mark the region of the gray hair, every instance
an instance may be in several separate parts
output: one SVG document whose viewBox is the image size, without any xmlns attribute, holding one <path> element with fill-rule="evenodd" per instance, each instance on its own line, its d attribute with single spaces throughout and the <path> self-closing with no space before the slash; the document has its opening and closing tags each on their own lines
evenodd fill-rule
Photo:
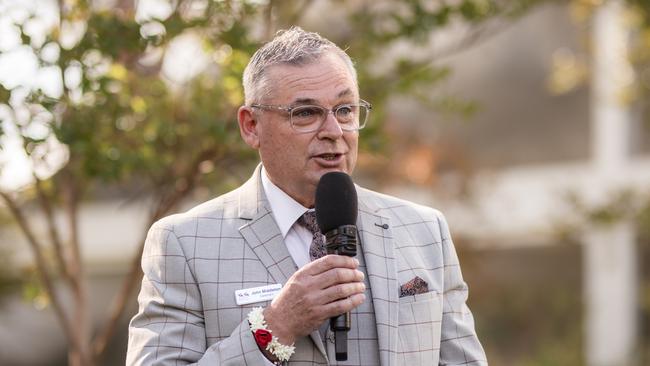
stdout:
<svg viewBox="0 0 650 366">
<path fill-rule="evenodd" d="M 348 67 L 356 84 L 357 75 L 352 61 L 346 52 L 330 41 L 313 32 L 307 32 L 298 26 L 294 26 L 289 29 L 277 32 L 275 37 L 255 52 L 244 71 L 243 78 L 243 83 L 245 98 L 245 104 L 249 105 L 256 102 L 260 102 L 261 98 L 268 96 L 271 90 L 266 72 L 269 67 L 280 64 L 305 65 L 317 60 L 327 52 L 333 52 L 339 56 Z"/>
</svg>

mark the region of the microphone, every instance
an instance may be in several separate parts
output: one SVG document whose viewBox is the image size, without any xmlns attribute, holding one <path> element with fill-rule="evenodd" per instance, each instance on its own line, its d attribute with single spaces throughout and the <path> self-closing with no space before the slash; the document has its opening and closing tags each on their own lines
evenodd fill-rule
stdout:
<svg viewBox="0 0 650 366">
<path fill-rule="evenodd" d="M 332 172 L 323 174 L 317 186 L 315 198 L 315 210 L 317 222 L 321 232 L 326 236 L 326 249 L 328 254 L 334 254 L 350 256 L 356 256 L 357 250 L 357 232 L 356 223 L 358 211 L 358 201 L 355 187 L 349 175 L 341 172 Z M 347 361 L 347 333 L 351 328 L 351 320 L 350 313 L 348 312 L 330 319 L 330 328 L 335 334 L 335 343 L 336 361 Z"/>
</svg>

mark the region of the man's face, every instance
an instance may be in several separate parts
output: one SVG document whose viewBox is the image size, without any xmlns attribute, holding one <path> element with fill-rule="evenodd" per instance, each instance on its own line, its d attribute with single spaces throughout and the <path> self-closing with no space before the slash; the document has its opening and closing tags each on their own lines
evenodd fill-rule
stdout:
<svg viewBox="0 0 650 366">
<path fill-rule="evenodd" d="M 318 131 L 306 133 L 296 132 L 291 126 L 288 114 L 281 110 L 254 110 L 257 121 L 256 125 L 260 156 L 271 180 L 286 193 L 306 207 L 313 207 L 315 189 L 321 176 L 328 172 L 339 171 L 351 174 L 356 164 L 358 141 L 358 131 L 343 131 L 333 115 L 329 114 L 325 122 Z M 262 101 L 263 104 L 287 106 L 316 105 L 331 109 L 342 104 L 359 102 L 359 96 L 355 81 L 345 63 L 335 54 L 328 52 L 312 63 L 300 66 L 286 65 L 278 65 L 267 70 L 273 90 L 269 99 Z"/>
</svg>

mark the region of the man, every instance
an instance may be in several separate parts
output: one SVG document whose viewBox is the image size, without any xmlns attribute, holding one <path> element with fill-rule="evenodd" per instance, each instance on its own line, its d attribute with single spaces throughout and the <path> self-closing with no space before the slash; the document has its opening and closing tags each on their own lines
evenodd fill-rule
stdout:
<svg viewBox="0 0 650 366">
<path fill-rule="evenodd" d="M 314 230 L 313 210 L 316 187 L 322 175 L 335 170 L 351 174 L 357 160 L 358 130 L 364 126 L 371 106 L 360 99 L 354 67 L 346 53 L 329 41 L 296 27 L 280 33 L 255 53 L 244 73 L 245 105 L 238 110 L 239 129 L 245 142 L 260 153 L 261 162 L 250 180 L 236 190 L 198 206 L 188 212 L 163 219 L 150 228 L 142 260 L 144 275 L 137 314 L 130 323 L 127 365 L 171 365 L 195 363 L 201 365 L 265 365 L 285 363 L 292 365 L 488 365 L 475 333 L 472 316 L 465 304 L 468 289 L 462 278 L 455 250 L 444 218 L 438 211 L 357 187 L 359 199 L 359 250 L 356 258 L 334 255 L 322 256 L 322 234 Z M 328 318 L 350 311 L 352 315 L 352 328 L 348 336 L 348 361 L 335 361 L 332 332 L 327 328 Z M 259 294 L 277 292 L 272 301 Z"/>
</svg>

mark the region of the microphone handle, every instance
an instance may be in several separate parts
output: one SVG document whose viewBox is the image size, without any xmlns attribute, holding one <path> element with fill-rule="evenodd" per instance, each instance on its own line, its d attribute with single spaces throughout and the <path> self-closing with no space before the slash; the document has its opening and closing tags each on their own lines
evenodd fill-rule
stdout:
<svg viewBox="0 0 650 366">
<path fill-rule="evenodd" d="M 326 238 L 326 249 L 328 254 L 334 254 L 350 256 L 356 256 L 357 252 L 357 229 L 355 225 L 345 225 L 329 231 L 325 234 Z M 351 316 L 350 312 L 346 312 L 330 319 L 330 329 L 334 332 L 335 338 L 335 352 L 337 361 L 347 361 L 347 333 L 351 328 Z"/>
</svg>

